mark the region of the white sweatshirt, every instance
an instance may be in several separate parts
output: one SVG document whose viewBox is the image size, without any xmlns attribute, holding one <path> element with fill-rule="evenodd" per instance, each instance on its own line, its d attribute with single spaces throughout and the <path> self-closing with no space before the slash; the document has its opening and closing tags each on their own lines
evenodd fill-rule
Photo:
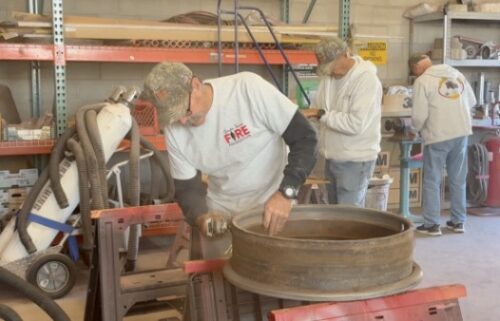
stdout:
<svg viewBox="0 0 500 321">
<path fill-rule="evenodd" d="M 463 74 L 451 66 L 442 64 L 429 67 L 420 77 L 415 80 L 413 92 L 412 125 L 416 130 L 420 132 L 425 144 L 429 144 L 436 143 L 472 134 L 471 121 L 471 109 L 476 105 L 476 100 L 472 89 Z"/>
<path fill-rule="evenodd" d="M 377 75 L 377 70 L 374 64 L 358 56 L 354 56 L 355 63 L 348 73 L 339 80 L 329 76 L 322 77 L 317 94 L 316 103 L 318 108 L 324 109 L 326 112 L 320 120 L 321 124 L 321 134 L 320 151 L 325 158 L 337 161 L 354 161 L 358 162 L 375 160 L 380 150 L 381 130 L 381 109 L 382 87 Z"/>
</svg>

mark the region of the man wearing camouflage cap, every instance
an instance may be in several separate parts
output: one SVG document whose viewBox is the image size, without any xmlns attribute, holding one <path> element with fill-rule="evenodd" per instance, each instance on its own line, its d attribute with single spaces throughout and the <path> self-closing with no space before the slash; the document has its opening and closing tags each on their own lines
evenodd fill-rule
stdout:
<svg viewBox="0 0 500 321">
<path fill-rule="evenodd" d="M 314 166 L 317 156 L 317 139 L 315 131 L 305 117 L 297 111 L 297 106 L 267 81 L 253 73 L 247 72 L 203 81 L 193 74 L 191 70 L 181 63 L 164 62 L 154 67 L 145 80 L 144 95 L 152 101 L 157 108 L 160 125 L 164 128 L 172 173 L 176 189 L 176 199 L 190 223 L 195 223 L 201 232 L 202 257 L 207 258 L 221 256 L 220 250 L 227 247 L 229 235 L 213 237 L 226 231 L 226 218 L 240 212 L 259 208 L 263 209 L 263 224 L 270 234 L 276 234 L 283 228 L 291 210 L 292 203 L 299 189 Z M 208 187 L 206 192 L 200 178 L 202 173 L 208 175 Z M 287 155 L 286 146 L 291 150 Z"/>
<path fill-rule="evenodd" d="M 377 70 L 373 63 L 364 60 L 360 57 L 351 55 L 346 43 L 337 37 L 332 37 L 321 40 L 315 50 L 318 62 L 318 74 L 321 78 L 319 88 L 316 95 L 316 107 L 306 112 L 306 116 L 319 118 L 321 126 L 320 152 L 325 158 L 325 175 L 331 182 L 328 187 L 328 198 L 330 204 L 344 204 L 364 207 L 366 193 L 370 177 L 373 173 L 377 156 L 380 150 L 380 139 L 382 86 L 377 76 Z"/>
</svg>

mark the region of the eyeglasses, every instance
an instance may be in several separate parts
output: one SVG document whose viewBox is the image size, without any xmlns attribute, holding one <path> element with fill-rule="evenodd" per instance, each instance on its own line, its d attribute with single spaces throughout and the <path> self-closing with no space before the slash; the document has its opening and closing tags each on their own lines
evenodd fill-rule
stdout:
<svg viewBox="0 0 500 321">
<path fill-rule="evenodd" d="M 190 81 L 190 89 L 188 99 L 188 108 L 187 106 L 185 117 L 188 117 L 192 115 L 191 104 L 192 85 L 193 80 L 195 76 L 193 75 Z"/>
</svg>

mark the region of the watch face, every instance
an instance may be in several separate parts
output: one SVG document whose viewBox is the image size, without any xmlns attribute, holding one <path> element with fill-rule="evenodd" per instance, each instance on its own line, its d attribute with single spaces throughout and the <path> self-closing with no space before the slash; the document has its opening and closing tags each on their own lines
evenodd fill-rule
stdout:
<svg viewBox="0 0 500 321">
<path fill-rule="evenodd" d="M 295 198 L 296 196 L 296 192 L 294 188 L 292 187 L 286 187 L 284 191 L 286 196 L 286 197 L 291 198 Z"/>
</svg>

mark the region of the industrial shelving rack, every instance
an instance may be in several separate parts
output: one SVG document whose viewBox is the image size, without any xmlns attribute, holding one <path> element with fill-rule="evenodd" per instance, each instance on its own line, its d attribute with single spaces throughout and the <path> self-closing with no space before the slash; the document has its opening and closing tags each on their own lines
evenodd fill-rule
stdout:
<svg viewBox="0 0 500 321">
<path fill-rule="evenodd" d="M 219 56 L 217 48 L 210 49 L 202 48 L 150 48 L 115 46 L 76 45 L 65 45 L 64 40 L 63 15 L 63 0 L 52 0 L 53 30 L 53 44 L 32 44 L 0 43 L 0 60 L 31 61 L 32 112 L 32 116 L 39 116 L 40 110 L 40 78 L 39 61 L 50 61 L 54 62 L 55 98 L 56 134 L 60 134 L 66 129 L 66 80 L 65 67 L 67 62 L 110 62 L 133 63 L 154 63 L 166 60 L 182 62 L 190 64 L 216 64 Z M 53 146 L 53 141 L 45 141 L 42 145 L 39 141 L 27 142 L 22 143 L 0 142 L 0 156 L 48 154 Z M 301 50 L 285 50 L 289 61 L 293 64 L 316 64 L 316 59 L 313 51 Z M 348 33 L 350 0 L 339 0 L 339 36 L 345 39 Z M 239 49 L 238 58 L 240 64 L 262 64 L 263 62 L 255 49 Z M 283 65 L 285 61 L 278 50 L 263 50 L 265 58 L 270 65 Z M 222 64 L 234 64 L 234 50 L 226 49 L 221 52 Z M 281 0 L 282 18 L 286 23 L 289 19 L 289 0 Z M 39 13 L 38 0 L 28 0 L 30 13 Z M 316 1 L 311 0 L 303 20 L 307 21 Z M 152 139 L 164 148 L 159 139 Z M 283 77 L 285 82 L 288 78 L 285 71 Z"/>
<path fill-rule="evenodd" d="M 413 52 L 413 48 L 416 24 L 428 22 L 442 21 L 443 51 L 442 62 L 455 67 L 500 67 L 500 60 L 473 59 L 459 60 L 450 59 L 450 40 L 452 36 L 452 22 L 457 21 L 470 23 L 487 22 L 496 23 L 500 24 L 500 13 L 472 12 L 457 12 L 449 11 L 445 13 L 438 12 L 429 14 L 414 18 L 410 24 L 410 52 Z"/>
</svg>

